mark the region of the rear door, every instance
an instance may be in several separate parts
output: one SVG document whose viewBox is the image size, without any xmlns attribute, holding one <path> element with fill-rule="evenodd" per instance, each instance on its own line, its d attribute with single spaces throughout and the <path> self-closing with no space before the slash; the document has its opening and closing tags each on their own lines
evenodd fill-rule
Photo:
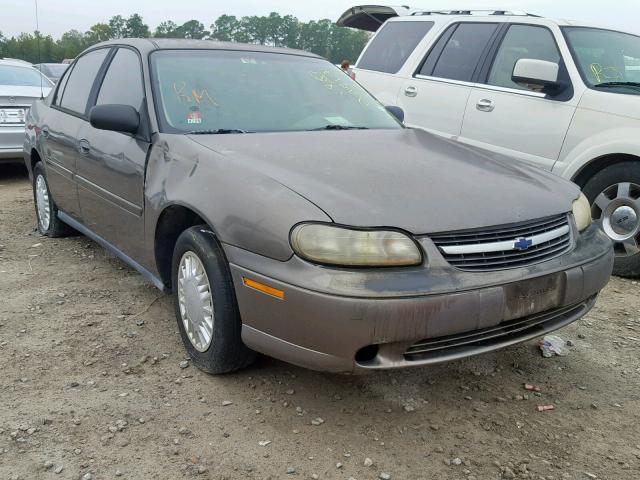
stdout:
<svg viewBox="0 0 640 480">
<path fill-rule="evenodd" d="M 425 21 L 392 21 L 386 23 L 378 32 L 365 49 L 359 59 L 356 66 L 356 80 L 372 93 L 385 105 L 396 105 L 397 97 L 403 82 L 402 77 L 398 73 L 433 26 L 435 22 Z"/>
<path fill-rule="evenodd" d="M 137 50 L 120 46 L 112 55 L 103 78 L 98 80 L 91 103 L 96 105 L 115 104 L 132 106 L 140 113 L 141 127 L 137 135 L 95 129 L 87 121 L 81 126 L 78 136 L 81 150 L 81 156 L 77 166 L 79 195 L 83 221 L 88 228 L 121 250 L 134 258 L 138 257 L 144 240 L 143 203 L 144 176 L 147 154 L 150 146 L 141 60 Z"/>
<path fill-rule="evenodd" d="M 397 104 L 405 110 L 405 123 L 409 126 L 420 128 L 442 135 L 452 137 L 460 134 L 465 111 L 474 81 L 478 74 L 482 60 L 486 55 L 493 39 L 498 35 L 499 23 L 479 22 L 464 22 L 450 25 L 433 45 L 412 77 L 403 81 Z"/>
<path fill-rule="evenodd" d="M 92 50 L 79 58 L 61 80 L 50 109 L 46 113 L 42 127 L 42 150 L 50 191 L 59 209 L 79 221 L 81 216 L 79 207 L 77 185 L 75 177 L 77 170 L 77 162 L 79 151 L 78 134 L 81 127 L 86 120 L 86 108 L 93 83 L 110 49 Z"/>
<path fill-rule="evenodd" d="M 542 168 L 551 170 L 560 153 L 567 132 L 576 109 L 578 99 L 574 96 L 572 84 L 553 33 L 549 28 L 539 25 L 511 24 L 508 28 L 493 57 L 488 59 L 485 72 L 473 89 L 468 102 L 461 135 L 462 141 L 518 158 Z M 553 97 L 534 91 L 512 81 L 512 75 L 516 62 L 522 58 L 543 60 L 560 64 L 560 80 L 567 86 L 562 94 Z"/>
</svg>

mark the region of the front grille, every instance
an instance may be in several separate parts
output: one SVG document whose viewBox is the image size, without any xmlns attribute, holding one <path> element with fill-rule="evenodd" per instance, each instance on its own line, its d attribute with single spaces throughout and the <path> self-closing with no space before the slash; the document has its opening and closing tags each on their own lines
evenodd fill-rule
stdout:
<svg viewBox="0 0 640 480">
<path fill-rule="evenodd" d="M 496 345 L 516 343 L 524 339 L 537 337 L 561 327 L 570 322 L 584 310 L 588 309 L 588 305 L 593 301 L 595 297 L 580 304 L 553 310 L 505 322 L 492 327 L 448 336 L 438 337 L 420 341 L 411 346 L 404 354 L 404 358 L 408 361 L 417 361 L 436 360 L 440 357 L 464 355 L 471 352 L 486 349 L 490 349 Z"/>
<path fill-rule="evenodd" d="M 498 270 L 525 266 L 549 260 L 563 254 L 571 248 L 572 238 L 568 217 L 564 214 L 544 219 L 488 229 L 472 230 L 432 235 L 430 237 L 448 262 L 453 266 L 460 269 L 474 271 Z M 519 242 L 524 242 L 525 246 L 517 246 Z M 531 241 L 530 247 L 525 245 Z"/>
</svg>

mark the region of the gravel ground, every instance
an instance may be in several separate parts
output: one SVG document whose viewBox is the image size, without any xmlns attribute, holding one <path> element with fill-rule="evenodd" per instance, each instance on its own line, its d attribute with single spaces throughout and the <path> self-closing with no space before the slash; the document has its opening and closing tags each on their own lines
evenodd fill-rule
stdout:
<svg viewBox="0 0 640 480">
<path fill-rule="evenodd" d="M 265 358 L 246 371 L 218 378 L 203 374 L 187 363 L 168 297 L 146 284 L 139 275 L 83 236 L 52 240 L 36 234 L 30 186 L 22 168 L 0 166 L 0 357 L 3 369 L 0 381 L 0 479 L 254 479 L 513 479 L 640 479 L 640 284 L 614 278 L 589 316 L 558 333 L 573 344 L 568 357 L 542 358 L 535 341 L 481 357 L 435 367 L 362 376 L 341 376 L 316 373 Z M 540 386 L 541 394 L 525 391 L 524 383 Z M 555 411 L 537 412 L 537 405 L 554 404 Z"/>
</svg>

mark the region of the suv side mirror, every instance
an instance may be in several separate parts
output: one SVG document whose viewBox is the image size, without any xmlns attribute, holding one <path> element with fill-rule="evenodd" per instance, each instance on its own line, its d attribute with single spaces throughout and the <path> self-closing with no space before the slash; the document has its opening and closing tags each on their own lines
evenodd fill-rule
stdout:
<svg viewBox="0 0 640 480">
<path fill-rule="evenodd" d="M 405 114 L 403 109 L 397 106 L 385 106 L 386 110 L 397 119 L 400 123 L 404 123 Z"/>
<path fill-rule="evenodd" d="M 89 114 L 89 119 L 90 123 L 93 127 L 98 129 L 126 133 L 137 134 L 140 124 L 140 116 L 137 110 L 133 107 L 128 105 L 110 104 L 93 106 Z"/>
<path fill-rule="evenodd" d="M 558 63 L 535 59 L 528 59 L 524 58 L 517 61 L 514 68 L 512 79 L 515 83 L 526 84 L 531 90 L 538 90 L 544 93 L 558 94 L 563 88 L 563 84 L 558 79 L 560 67 Z"/>
</svg>

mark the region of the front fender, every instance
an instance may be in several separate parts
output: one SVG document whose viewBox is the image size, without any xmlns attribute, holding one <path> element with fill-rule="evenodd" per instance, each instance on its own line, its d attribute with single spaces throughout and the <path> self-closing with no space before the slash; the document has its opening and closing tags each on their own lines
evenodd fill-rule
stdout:
<svg viewBox="0 0 640 480">
<path fill-rule="evenodd" d="M 603 114 L 595 115 L 588 114 L 588 118 L 579 118 L 585 115 L 578 113 L 567 137 L 560 159 L 554 164 L 553 173 L 572 181 L 589 163 L 599 158 L 612 154 L 640 156 L 640 121 L 626 117 L 622 118 L 614 115 Z M 588 126 L 584 123 L 588 121 Z"/>
<path fill-rule="evenodd" d="M 249 162 L 206 149 L 184 136 L 159 134 L 154 143 L 147 166 L 145 192 L 147 233 L 153 232 L 162 211 L 169 205 L 182 205 L 196 212 L 207 222 L 221 242 L 277 260 L 286 261 L 293 255 L 288 238 L 291 227 L 300 221 L 327 221 L 331 220 L 322 210 L 300 195 L 271 178 L 252 169 Z M 153 235 L 149 234 L 148 238 L 153 242 Z"/>
</svg>

